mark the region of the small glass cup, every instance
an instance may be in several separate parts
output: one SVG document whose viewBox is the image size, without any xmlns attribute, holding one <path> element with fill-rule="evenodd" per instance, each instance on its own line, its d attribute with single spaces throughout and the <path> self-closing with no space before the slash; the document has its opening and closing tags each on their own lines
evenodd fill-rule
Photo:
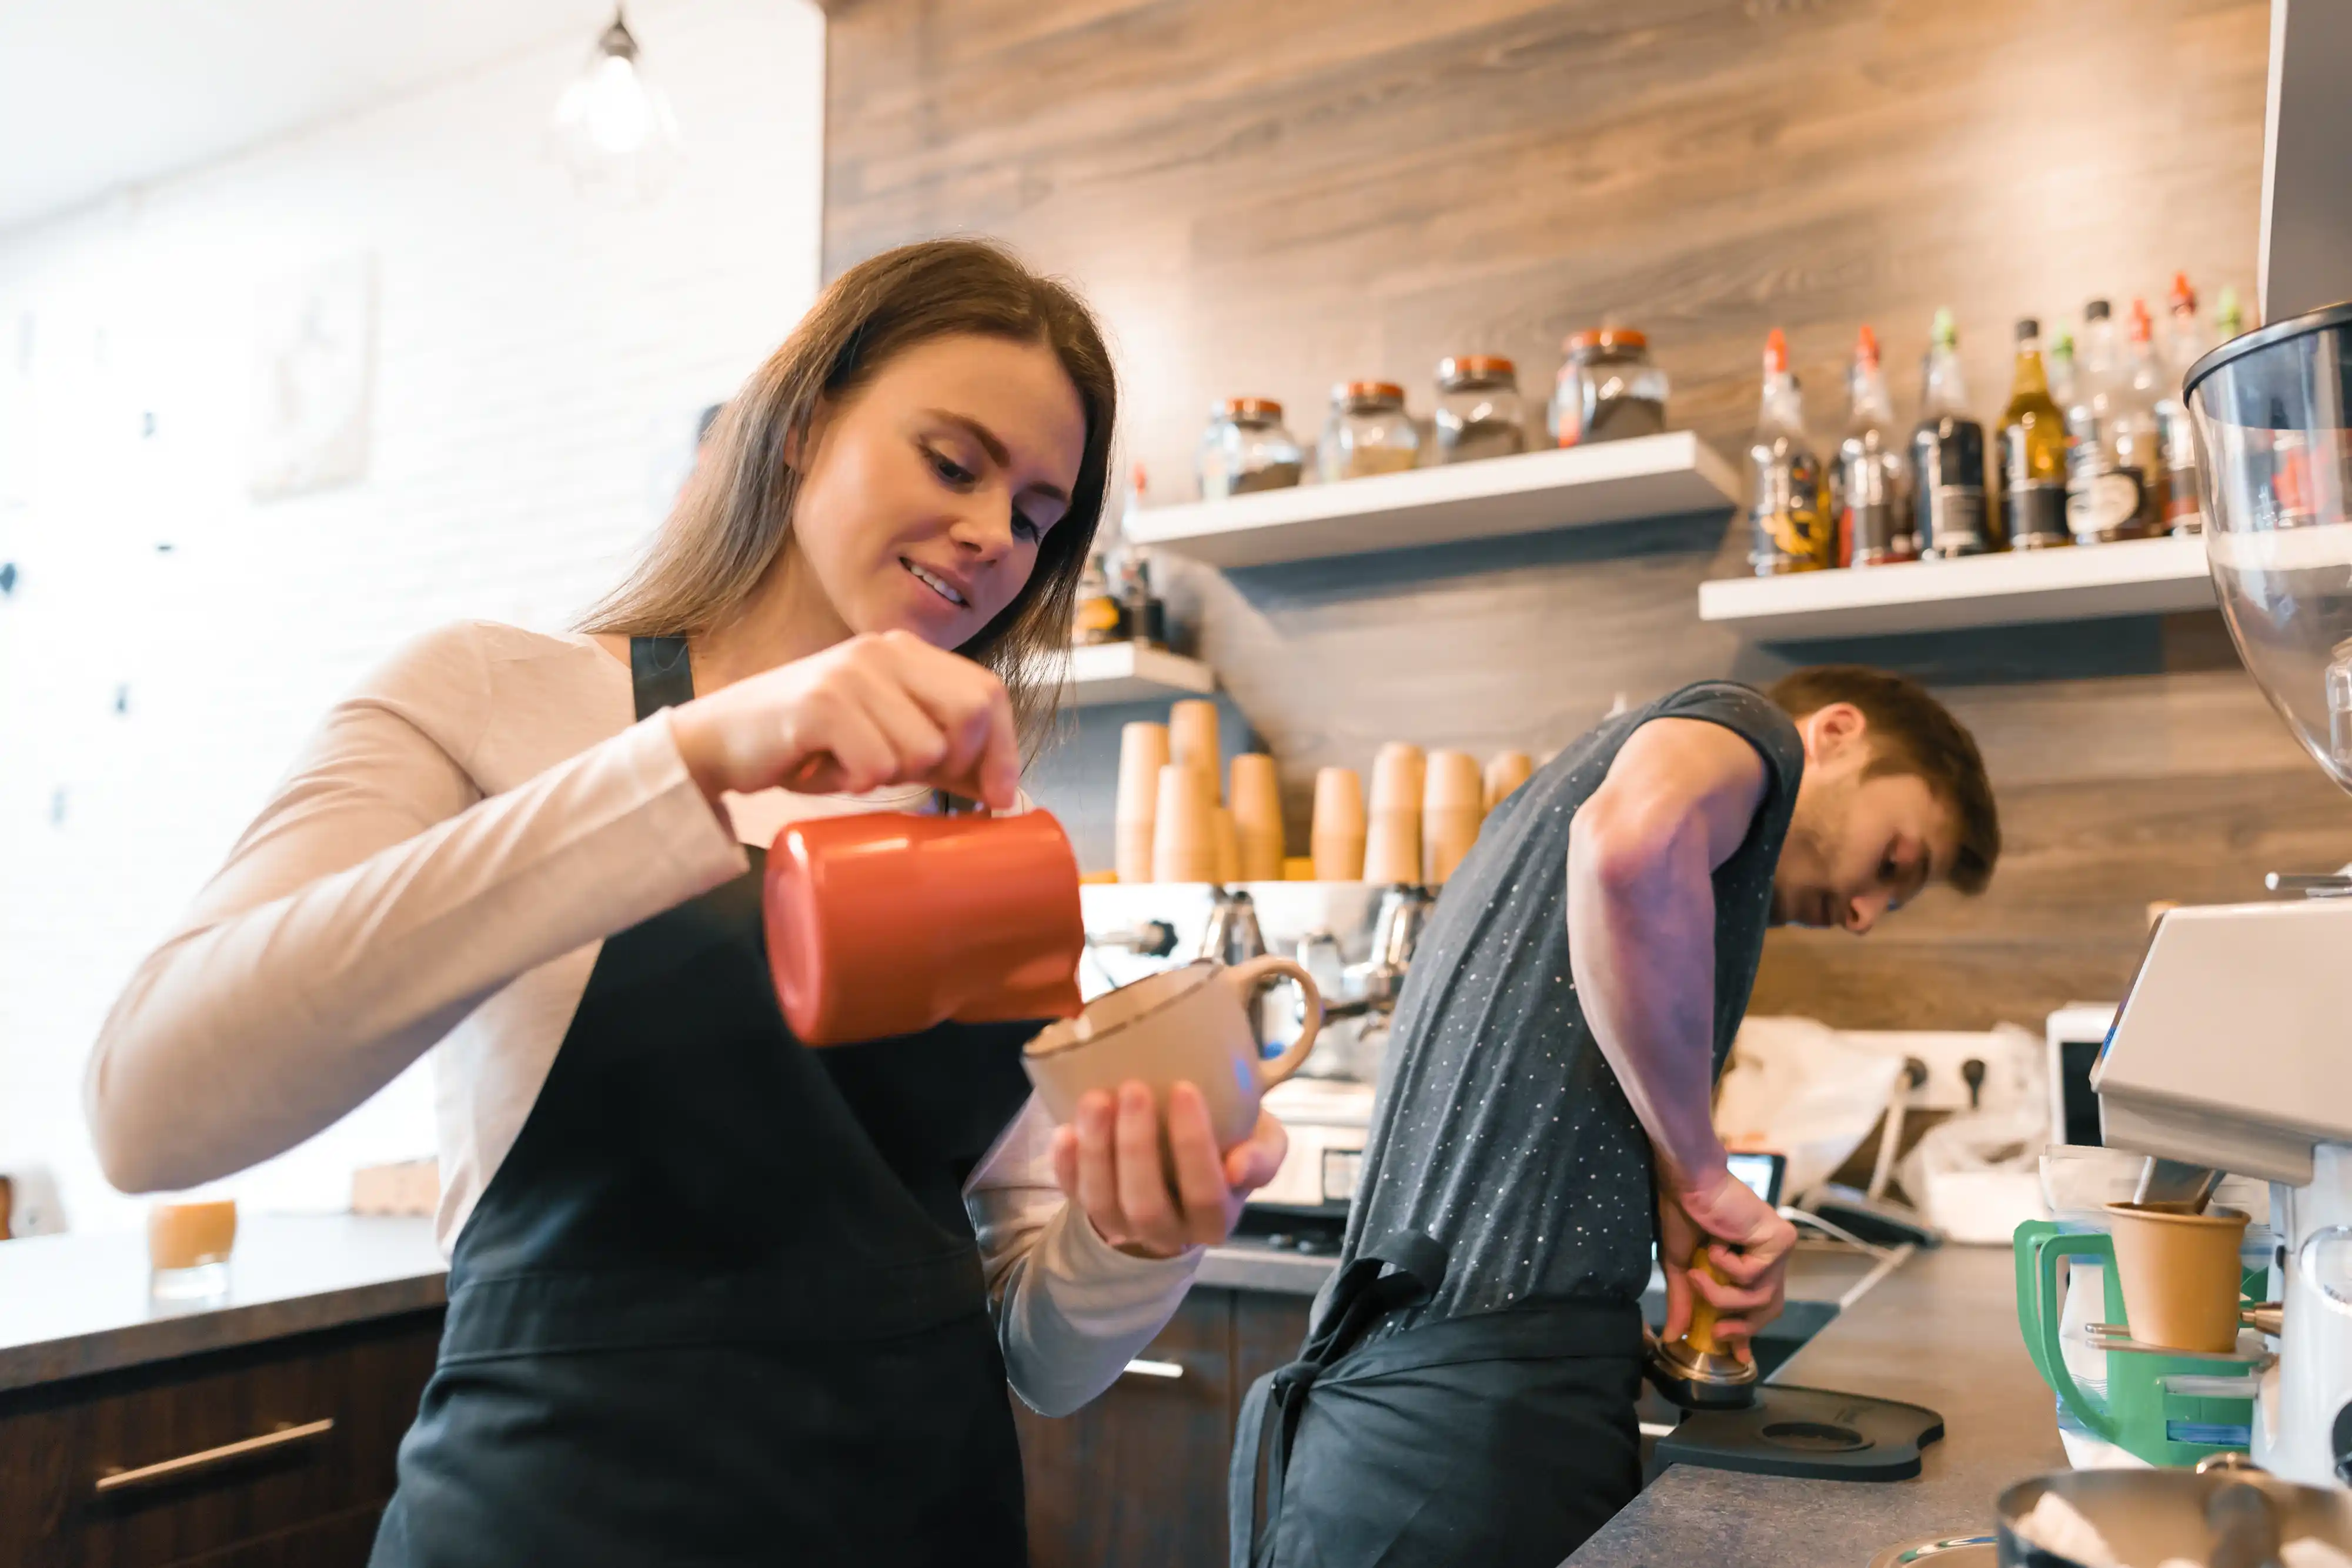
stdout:
<svg viewBox="0 0 2352 1568">
<path fill-rule="evenodd" d="M 148 1247 L 151 1265 L 150 1297 L 159 1302 L 185 1302 L 215 1300 L 226 1295 L 230 1282 L 229 1263 L 236 1230 L 236 1212 L 234 1199 L 179 1200 L 159 1203 L 151 1207 L 148 1219 Z"/>
</svg>

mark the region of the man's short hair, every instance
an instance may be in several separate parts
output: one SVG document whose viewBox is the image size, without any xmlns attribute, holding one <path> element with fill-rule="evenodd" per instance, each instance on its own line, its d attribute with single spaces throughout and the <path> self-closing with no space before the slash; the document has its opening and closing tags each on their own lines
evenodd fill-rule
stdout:
<svg viewBox="0 0 2352 1568">
<path fill-rule="evenodd" d="M 1967 729 L 1921 685 L 1902 676 L 1858 664 L 1832 664 L 1797 670 L 1770 686 L 1768 695 L 1794 719 L 1801 720 L 1829 706 L 1847 702 L 1863 713 L 1874 750 L 1864 777 L 1907 774 L 1920 778 L 1958 818 L 1958 849 L 1948 881 L 1964 894 L 1980 894 L 1989 883 L 2000 850 L 2000 831 L 1995 800 L 1979 750 Z"/>
</svg>

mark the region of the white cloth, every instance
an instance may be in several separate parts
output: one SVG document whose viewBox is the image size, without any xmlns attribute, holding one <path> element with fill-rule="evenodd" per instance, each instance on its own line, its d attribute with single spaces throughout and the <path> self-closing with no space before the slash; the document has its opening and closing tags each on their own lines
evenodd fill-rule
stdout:
<svg viewBox="0 0 2352 1568">
<path fill-rule="evenodd" d="M 136 970 L 95 1044 L 86 1089 L 93 1135 L 109 1176 L 128 1191 L 191 1187 L 280 1153 L 350 1112 L 429 1049 L 434 1051 L 445 1254 L 520 1132 L 575 1012 L 603 939 L 746 872 L 743 842 L 766 843 L 787 820 L 904 804 L 908 793 L 813 798 L 776 790 L 727 800 L 732 831 L 691 782 L 663 713 L 635 724 L 630 671 L 595 641 L 471 622 L 419 638 L 341 702 L 175 932 Z M 1102 1390 L 1171 1314 L 1197 1268 L 1198 1251 L 1160 1261 L 1118 1253 L 1061 1198 L 1047 1159 L 1051 1125 L 1033 1098 L 968 1183 L 965 1197 L 984 1260 L 1011 1381 L 1027 1402 L 1051 1414 L 1074 1408 Z"/>
</svg>

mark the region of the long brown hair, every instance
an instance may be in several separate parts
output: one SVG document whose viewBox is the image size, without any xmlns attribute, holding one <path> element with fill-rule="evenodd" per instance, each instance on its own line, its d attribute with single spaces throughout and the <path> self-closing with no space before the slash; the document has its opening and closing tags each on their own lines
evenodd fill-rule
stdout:
<svg viewBox="0 0 2352 1568">
<path fill-rule="evenodd" d="M 629 577 L 583 617 L 581 631 L 626 635 L 688 635 L 722 624 L 744 604 L 786 541 L 800 479 L 785 455 L 801 445 L 820 400 L 849 397 L 894 355 L 926 340 L 951 334 L 976 334 L 1045 345 L 1054 351 L 1079 396 L 1086 420 L 1085 446 L 1069 507 L 1041 541 L 1030 578 L 1005 610 L 958 651 L 992 669 L 1006 685 L 1027 746 L 1033 751 L 1050 727 L 1065 675 L 1076 588 L 1106 500 L 1116 408 L 1116 377 L 1097 325 L 1085 302 L 1063 282 L 1035 274 L 1000 245 L 972 238 L 908 244 L 858 263 L 832 282 L 779 349 L 750 377 L 712 426 L 695 476 Z"/>
</svg>

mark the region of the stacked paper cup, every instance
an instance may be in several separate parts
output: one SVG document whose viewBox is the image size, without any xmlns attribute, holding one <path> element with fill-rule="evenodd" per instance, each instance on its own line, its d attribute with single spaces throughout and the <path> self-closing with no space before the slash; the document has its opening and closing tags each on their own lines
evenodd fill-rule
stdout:
<svg viewBox="0 0 2352 1568">
<path fill-rule="evenodd" d="M 1205 780 L 1211 807 L 1219 803 L 1218 779 L 1222 768 L 1218 716 L 1215 703 L 1206 699 L 1187 699 L 1172 704 L 1170 719 L 1170 761 L 1195 768 Z"/>
<path fill-rule="evenodd" d="M 1121 884 L 1153 881 L 1154 836 L 1160 771 L 1170 761 L 1169 727 L 1155 723 L 1129 723 L 1123 727 L 1115 811 L 1115 873 Z"/>
<path fill-rule="evenodd" d="M 1489 760 L 1485 769 L 1483 789 L 1485 809 L 1489 814 L 1507 798 L 1528 780 L 1533 770 L 1532 759 L 1524 752 L 1511 750 L 1500 753 Z"/>
<path fill-rule="evenodd" d="M 1264 753 L 1244 753 L 1233 758 L 1227 799 L 1237 838 L 1239 880 L 1269 881 L 1281 879 L 1285 847 L 1278 774 L 1274 758 Z"/>
<path fill-rule="evenodd" d="M 1214 791 L 1213 777 L 1186 764 L 1172 762 L 1160 768 L 1156 796 L 1151 881 L 1203 883 L 1219 880 L 1215 809 L 1211 803 Z"/>
<path fill-rule="evenodd" d="M 1422 878 L 1422 811 L 1425 763 L 1422 749 L 1405 743 L 1392 742 L 1383 746 L 1375 758 L 1368 813 L 1368 828 L 1363 880 L 1379 884 L 1418 883 Z"/>
<path fill-rule="evenodd" d="M 1334 767 L 1321 768 L 1317 776 L 1310 839 L 1314 878 L 1318 881 L 1352 882 L 1363 877 L 1367 836 L 1366 813 L 1361 784 L 1354 769 Z"/>
<path fill-rule="evenodd" d="M 1439 749 L 1427 758 L 1422 819 L 1426 861 L 1424 881 L 1431 887 L 1443 886 L 1475 842 L 1484 813 L 1484 785 L 1478 762 L 1470 754 Z"/>
</svg>

